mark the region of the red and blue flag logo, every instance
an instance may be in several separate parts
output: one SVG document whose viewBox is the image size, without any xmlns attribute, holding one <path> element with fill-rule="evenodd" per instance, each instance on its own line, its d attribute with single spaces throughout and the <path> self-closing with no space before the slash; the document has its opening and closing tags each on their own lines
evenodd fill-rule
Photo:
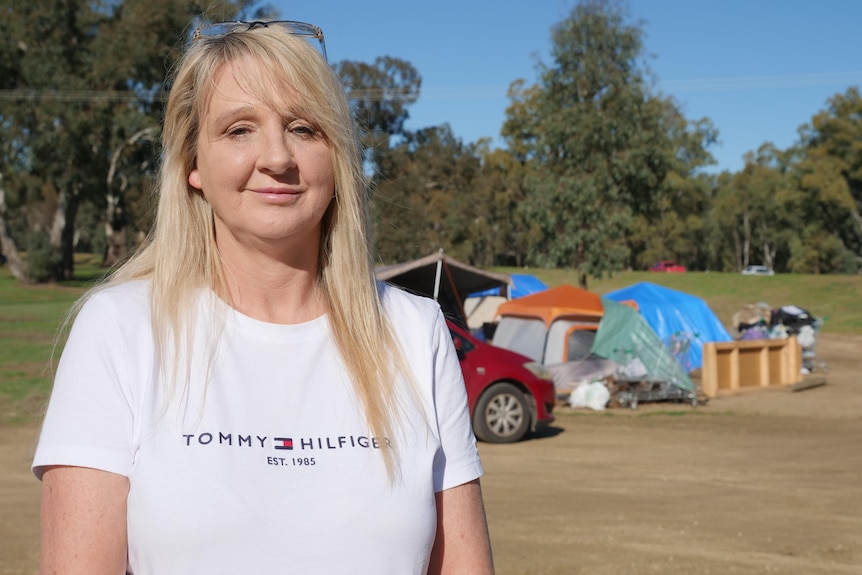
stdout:
<svg viewBox="0 0 862 575">
<path fill-rule="evenodd" d="M 275 437 L 273 438 L 275 450 L 293 450 L 293 442 L 292 438 Z"/>
</svg>

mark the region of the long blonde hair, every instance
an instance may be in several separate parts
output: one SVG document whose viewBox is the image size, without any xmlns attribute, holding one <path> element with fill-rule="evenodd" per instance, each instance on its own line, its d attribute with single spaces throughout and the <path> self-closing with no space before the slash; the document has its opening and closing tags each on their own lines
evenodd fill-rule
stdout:
<svg viewBox="0 0 862 575">
<path fill-rule="evenodd" d="M 228 295 L 216 245 L 211 205 L 186 180 L 195 163 L 197 138 L 202 114 L 210 96 L 217 70 L 229 63 L 248 57 L 259 63 L 257 75 L 265 70 L 270 76 L 248 82 L 265 97 L 263 90 L 288 86 L 297 93 L 306 114 L 330 145 L 336 194 L 323 218 L 318 262 L 318 285 L 328 304 L 328 314 L 336 344 L 348 370 L 371 432 L 378 438 L 391 438 L 398 431 L 400 410 L 396 380 L 409 376 L 390 323 L 383 312 L 373 270 L 367 188 L 361 161 L 361 152 L 351 113 L 339 79 L 325 61 L 307 42 L 276 26 L 195 40 L 178 64 L 168 99 L 162 139 L 162 159 L 157 189 L 158 200 L 155 224 L 146 245 L 110 277 L 105 286 L 146 278 L 152 282 L 152 325 L 160 358 L 183 357 L 190 347 L 198 289 L 207 287 L 226 300 Z M 396 461 L 391 449 L 381 449 L 388 472 L 392 478 Z M 177 386 L 177 365 L 166 379 Z"/>
</svg>

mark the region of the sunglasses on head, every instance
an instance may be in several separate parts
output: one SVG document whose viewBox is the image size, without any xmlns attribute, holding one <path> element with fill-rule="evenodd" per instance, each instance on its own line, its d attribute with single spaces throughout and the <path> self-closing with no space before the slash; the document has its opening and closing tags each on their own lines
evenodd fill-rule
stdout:
<svg viewBox="0 0 862 575">
<path fill-rule="evenodd" d="M 192 42 L 203 38 L 223 36 L 231 33 L 244 32 L 260 28 L 268 28 L 273 26 L 285 29 L 292 35 L 307 39 L 312 42 L 316 40 L 318 44 L 318 48 L 325 60 L 327 59 L 324 37 L 321 28 L 315 25 L 296 21 L 280 20 L 272 21 L 239 21 L 223 22 L 200 26 L 194 31 Z"/>
</svg>

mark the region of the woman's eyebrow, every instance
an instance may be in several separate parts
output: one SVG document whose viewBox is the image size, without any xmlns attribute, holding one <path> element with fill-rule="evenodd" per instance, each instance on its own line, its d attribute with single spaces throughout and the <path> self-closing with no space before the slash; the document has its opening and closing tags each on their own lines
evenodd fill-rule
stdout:
<svg viewBox="0 0 862 575">
<path fill-rule="evenodd" d="M 229 109 L 219 114 L 213 118 L 213 124 L 217 126 L 221 126 L 229 123 L 239 118 L 253 113 L 255 107 L 249 104 L 245 104 Z"/>
</svg>

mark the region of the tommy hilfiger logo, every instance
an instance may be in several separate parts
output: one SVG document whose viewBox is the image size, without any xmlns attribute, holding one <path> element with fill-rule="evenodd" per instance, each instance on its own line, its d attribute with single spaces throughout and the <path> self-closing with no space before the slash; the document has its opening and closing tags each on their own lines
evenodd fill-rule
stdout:
<svg viewBox="0 0 862 575">
<path fill-rule="evenodd" d="M 273 449 L 278 450 L 329 450 L 350 448 L 379 449 L 381 443 L 377 438 L 361 435 L 351 435 L 312 437 L 300 437 L 295 440 L 291 437 L 272 437 L 249 434 L 247 435 L 217 432 L 206 432 L 198 434 L 182 434 L 186 447 L 201 446 L 213 446 Z M 384 438 L 383 443 L 389 445 L 389 440 Z"/>
</svg>

